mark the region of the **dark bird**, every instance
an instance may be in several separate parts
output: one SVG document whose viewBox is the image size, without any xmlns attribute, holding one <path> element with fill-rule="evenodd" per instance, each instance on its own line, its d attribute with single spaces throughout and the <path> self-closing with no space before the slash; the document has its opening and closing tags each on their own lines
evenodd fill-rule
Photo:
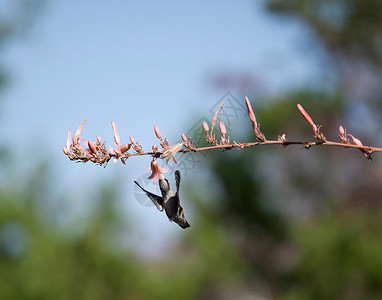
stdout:
<svg viewBox="0 0 382 300">
<path fill-rule="evenodd" d="M 176 190 L 176 194 L 171 190 L 169 182 L 166 178 L 162 179 L 159 179 L 159 186 L 161 191 L 162 197 L 154 194 L 141 187 L 137 181 L 134 181 L 146 194 L 152 201 L 158 209 L 159 211 L 163 211 L 164 207 L 166 214 L 170 221 L 174 221 L 177 224 L 184 229 L 185 229 L 191 226 L 187 221 L 184 214 L 184 209 L 180 206 L 179 191 L 180 183 L 181 179 L 180 177 L 180 173 L 177 169 L 175 172 Z"/>
</svg>

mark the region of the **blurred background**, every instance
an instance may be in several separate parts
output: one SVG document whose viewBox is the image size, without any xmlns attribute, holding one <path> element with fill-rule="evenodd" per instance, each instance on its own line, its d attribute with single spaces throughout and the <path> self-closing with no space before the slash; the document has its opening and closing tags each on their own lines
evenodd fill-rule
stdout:
<svg viewBox="0 0 382 300">
<path fill-rule="evenodd" d="M 0 0 L 0 279 L 0 299 L 382 299 L 382 180 L 381 157 L 377 152 L 370 163 L 359 151 L 316 147 L 307 151 L 298 147 L 256 147 L 239 151 L 213 152 L 191 156 L 177 154 L 180 165 L 168 164 L 170 183 L 175 167 L 182 171 L 181 197 L 191 228 L 184 230 L 167 220 L 132 184 L 139 179 L 152 192 L 158 188 L 147 180 L 150 157 L 132 157 L 125 165 L 111 163 L 105 168 L 90 164 L 73 164 L 62 152 L 68 129 L 75 131 L 83 119 L 88 119 L 81 136 L 92 141 L 99 134 L 109 147 L 114 144 L 110 121 L 115 121 L 123 144 L 132 136 L 148 149 L 156 142 L 153 127 L 156 123 L 172 145 L 180 140 L 180 133 L 187 133 L 201 146 L 203 139 L 200 125 L 204 119 L 210 121 L 220 102 L 227 103 L 221 114 L 232 140 L 255 141 L 244 103 L 244 96 L 249 96 L 265 137 L 275 139 L 284 132 L 290 140 L 312 140 L 312 132 L 295 107 L 301 102 L 329 140 L 337 141 L 339 124 L 368 145 L 381 146 L 382 46 L 382 2 L 375 0 L 326 0 L 312 1 L 290 0 L 182 2 L 160 1 L 116 1 L 106 4 L 100 1 Z"/>
</svg>

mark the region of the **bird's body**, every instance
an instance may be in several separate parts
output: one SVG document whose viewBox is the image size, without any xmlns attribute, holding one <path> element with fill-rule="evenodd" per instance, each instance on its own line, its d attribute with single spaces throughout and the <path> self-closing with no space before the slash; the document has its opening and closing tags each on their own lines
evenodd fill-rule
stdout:
<svg viewBox="0 0 382 300">
<path fill-rule="evenodd" d="M 170 221 L 174 221 L 177 224 L 184 229 L 190 227 L 190 225 L 187 221 L 184 214 L 184 210 L 181 206 L 179 196 L 180 177 L 180 173 L 177 169 L 175 172 L 176 188 L 176 194 L 170 189 L 170 185 L 167 179 L 159 179 L 159 186 L 161 191 L 162 197 L 154 194 L 146 190 L 139 185 L 138 182 L 134 181 L 146 194 L 152 201 L 155 204 L 159 211 L 165 210 L 166 214 Z"/>
</svg>

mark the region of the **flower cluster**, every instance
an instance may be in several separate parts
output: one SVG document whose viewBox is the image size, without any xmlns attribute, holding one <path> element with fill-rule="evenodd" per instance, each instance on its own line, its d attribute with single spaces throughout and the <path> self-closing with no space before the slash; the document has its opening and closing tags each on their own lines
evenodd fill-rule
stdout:
<svg viewBox="0 0 382 300">
<path fill-rule="evenodd" d="M 63 152 L 68 156 L 70 160 L 73 160 L 85 162 L 90 161 L 102 165 L 106 163 L 110 160 L 110 155 L 107 150 L 100 136 L 96 136 L 97 142 L 93 142 L 82 139 L 83 143 L 87 148 L 84 149 L 80 143 L 81 139 L 81 133 L 86 121 L 87 120 L 83 120 L 83 121 L 73 137 L 73 140 L 71 137 L 71 131 L 69 128 L 68 133 L 66 146 L 63 146 Z"/>
<path fill-rule="evenodd" d="M 350 144 L 348 137 L 351 137 L 353 141 L 354 145 L 360 146 L 359 150 L 363 153 L 368 160 L 372 160 L 371 155 L 373 153 L 371 150 L 363 148 L 363 145 L 361 141 L 350 134 L 346 134 L 346 129 L 344 129 L 341 125 L 339 128 L 340 135 L 339 136 L 341 140 L 344 144 Z"/>
<path fill-rule="evenodd" d="M 64 152 L 70 160 L 79 161 L 84 163 L 89 161 L 101 165 L 106 165 L 109 160 L 113 159 L 115 163 L 119 160 L 125 164 L 128 157 L 148 155 L 152 157 L 149 170 L 152 172 L 149 178 L 156 183 L 159 179 L 163 179 L 162 173 L 169 171 L 158 166 L 157 159 L 164 159 L 168 162 L 171 158 L 175 163 L 179 163 L 174 156 L 178 153 L 196 152 L 214 149 L 224 149 L 229 150 L 234 148 L 241 149 L 249 147 L 262 145 L 277 144 L 285 147 L 289 145 L 302 145 L 307 149 L 314 146 L 333 146 L 349 148 L 355 148 L 362 152 L 369 161 L 373 152 L 382 152 L 382 148 L 368 146 L 364 146 L 362 142 L 351 134 L 347 134 L 345 129 L 339 125 L 339 136 L 341 143 L 326 140 L 326 138 L 320 131 L 321 126 L 315 124 L 311 117 L 300 104 L 296 106 L 306 121 L 312 129 L 314 134 L 315 142 L 294 141 L 288 141 L 285 133 L 278 136 L 277 140 L 268 140 L 261 131 L 249 99 L 245 96 L 245 101 L 248 113 L 249 119 L 252 125 L 256 139 L 256 141 L 239 143 L 235 141 L 230 144 L 230 138 L 227 134 L 227 130 L 223 120 L 219 120 L 219 131 L 214 130 L 218 120 L 219 113 L 223 108 L 225 102 L 222 102 L 213 117 L 210 126 L 204 121 L 202 127 L 206 134 L 205 139 L 211 145 L 206 147 L 197 147 L 191 138 L 181 133 L 182 142 L 171 145 L 166 138 L 164 140 L 158 126 L 154 125 L 154 132 L 159 141 L 159 145 L 152 145 L 151 151 L 144 151 L 139 141 L 135 141 L 133 137 L 129 137 L 130 143 L 126 143 L 122 144 L 115 124 L 113 121 L 111 123 L 114 135 L 115 147 L 110 147 L 108 151 L 100 136 L 96 136 L 96 142 L 88 140 L 82 139 L 83 147 L 81 144 L 81 133 L 86 121 L 85 119 L 79 127 L 72 138 L 70 129 L 69 128 L 66 145 L 62 147 Z M 220 134 L 220 138 L 216 139 L 216 133 Z M 134 152 L 128 152 L 131 148 Z M 350 142 L 350 137 L 353 143 Z"/>
</svg>

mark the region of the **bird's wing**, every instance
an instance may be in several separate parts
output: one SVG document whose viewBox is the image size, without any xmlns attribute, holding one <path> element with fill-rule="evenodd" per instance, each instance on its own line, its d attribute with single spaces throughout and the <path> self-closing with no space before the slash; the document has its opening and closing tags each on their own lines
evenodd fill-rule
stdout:
<svg viewBox="0 0 382 300">
<path fill-rule="evenodd" d="M 179 170 L 176 170 L 175 173 L 176 189 L 176 195 L 180 195 L 179 194 L 180 183 L 181 179 Z"/>
<path fill-rule="evenodd" d="M 155 205 L 159 211 L 163 211 L 163 198 L 150 192 L 145 189 L 136 181 L 133 182 L 139 186 L 151 200 Z"/>
</svg>

